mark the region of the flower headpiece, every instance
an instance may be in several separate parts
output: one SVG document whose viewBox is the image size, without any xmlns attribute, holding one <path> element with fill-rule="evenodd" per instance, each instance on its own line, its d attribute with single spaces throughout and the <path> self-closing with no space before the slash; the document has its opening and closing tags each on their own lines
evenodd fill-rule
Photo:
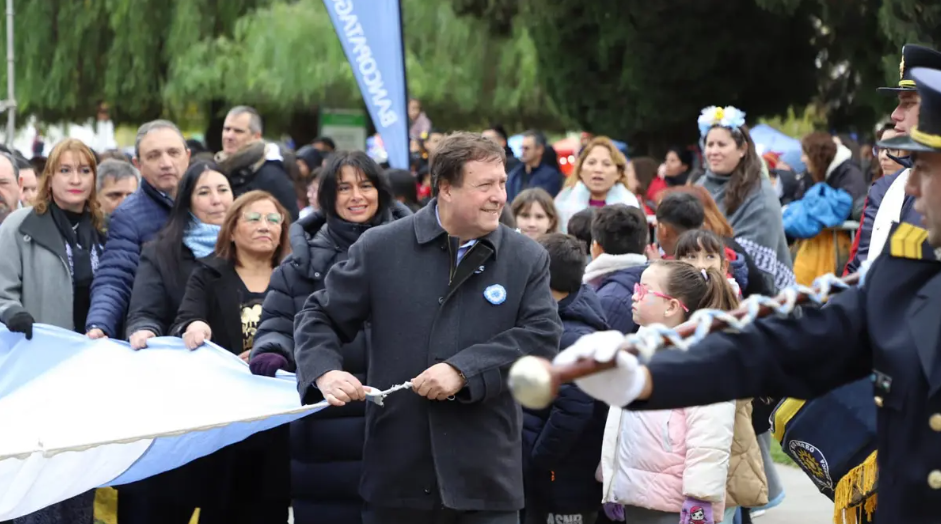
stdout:
<svg viewBox="0 0 941 524">
<path fill-rule="evenodd" d="M 700 130 L 701 136 L 705 136 L 712 127 L 719 126 L 730 129 L 735 129 L 745 125 L 745 113 L 733 106 L 728 106 L 724 108 L 715 106 L 711 106 L 702 110 L 702 112 L 698 120 L 698 125 Z"/>
</svg>

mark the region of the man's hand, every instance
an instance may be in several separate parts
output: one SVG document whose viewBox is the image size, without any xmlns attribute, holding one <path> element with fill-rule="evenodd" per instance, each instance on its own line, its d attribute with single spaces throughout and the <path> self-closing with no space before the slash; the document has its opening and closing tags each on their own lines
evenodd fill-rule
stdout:
<svg viewBox="0 0 941 524">
<path fill-rule="evenodd" d="M 211 340 L 211 328 L 205 322 L 199 321 L 195 321 L 190 323 L 182 337 L 187 348 L 191 350 L 195 350 L 205 342 Z"/>
<path fill-rule="evenodd" d="M 464 386 L 466 382 L 457 369 L 446 363 L 439 363 L 429 368 L 416 377 L 411 380 L 412 384 L 412 390 L 421 396 L 433 400 L 445 400 L 457 394 Z"/>
<path fill-rule="evenodd" d="M 106 334 L 102 330 L 98 328 L 93 329 L 88 331 L 86 335 L 89 338 L 93 339 L 97 339 L 108 338 Z"/>
<path fill-rule="evenodd" d="M 147 340 L 156 336 L 154 333 L 148 330 L 139 330 L 132 334 L 129 340 L 131 347 L 135 350 L 139 350 L 147 347 Z"/>
<path fill-rule="evenodd" d="M 239 356 L 239 357 L 243 362 L 248 363 L 249 363 L 249 361 L 251 350 L 246 350 L 248 351 L 243 351 Z"/>
<path fill-rule="evenodd" d="M 349 402 L 366 400 L 364 388 L 360 381 L 350 373 L 344 371 L 334 370 L 324 374 L 316 380 L 316 386 L 321 392 L 330 405 L 335 406 L 342 406 Z"/>
</svg>

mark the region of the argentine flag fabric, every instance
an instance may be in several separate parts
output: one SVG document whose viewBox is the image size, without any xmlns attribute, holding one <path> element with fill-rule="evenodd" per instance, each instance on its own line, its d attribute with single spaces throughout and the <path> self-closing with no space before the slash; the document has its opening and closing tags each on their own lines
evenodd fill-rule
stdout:
<svg viewBox="0 0 941 524">
<path fill-rule="evenodd" d="M 31 341 L 0 326 L 0 521 L 10 520 L 98 487 L 119 486 L 171 470 L 255 434 L 326 408 L 326 403 L 301 407 L 293 374 L 279 372 L 277 378 L 255 377 L 238 357 L 211 343 L 191 352 L 179 338 L 150 338 L 147 350 L 133 351 L 125 341 L 93 340 L 63 329 L 37 324 Z"/>
</svg>

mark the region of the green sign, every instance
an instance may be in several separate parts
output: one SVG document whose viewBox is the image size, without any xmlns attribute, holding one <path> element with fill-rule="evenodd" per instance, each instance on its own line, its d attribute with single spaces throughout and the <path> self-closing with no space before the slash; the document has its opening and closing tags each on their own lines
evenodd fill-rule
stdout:
<svg viewBox="0 0 941 524">
<path fill-rule="evenodd" d="M 323 109 L 320 114 L 320 135 L 329 137 L 335 141 L 338 150 L 354 150 L 365 151 L 366 145 L 366 115 L 363 110 L 351 109 Z"/>
</svg>

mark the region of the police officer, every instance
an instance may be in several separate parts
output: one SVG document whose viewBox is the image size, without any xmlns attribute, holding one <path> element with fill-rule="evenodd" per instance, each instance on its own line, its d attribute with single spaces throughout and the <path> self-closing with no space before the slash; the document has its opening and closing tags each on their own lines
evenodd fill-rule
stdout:
<svg viewBox="0 0 941 524">
<path fill-rule="evenodd" d="M 910 162 L 907 156 L 894 159 L 906 168 L 896 173 L 887 173 L 881 178 L 873 182 L 866 199 L 855 241 L 846 268 L 846 274 L 858 271 L 862 263 L 872 254 L 873 260 L 881 253 L 893 222 L 906 222 L 919 226 L 922 217 L 913 209 L 913 199 L 903 193 L 909 173 Z M 898 105 L 891 115 L 896 131 L 907 134 L 912 126 L 918 123 L 920 101 L 912 73 L 914 68 L 927 68 L 941 70 L 941 53 L 930 48 L 907 43 L 902 50 L 902 57 L 899 67 L 899 81 L 897 87 L 879 87 L 877 92 L 898 97 Z"/>
<path fill-rule="evenodd" d="M 610 331 L 586 336 L 556 358 L 556 365 L 570 364 L 584 358 L 617 363 L 615 368 L 577 380 L 578 385 L 595 398 L 634 410 L 663 410 L 751 397 L 772 396 L 811 399 L 849 382 L 872 376 L 873 401 L 877 409 L 879 489 L 876 523 L 938 523 L 941 493 L 941 271 L 941 71 L 917 67 L 912 73 L 922 102 L 919 121 L 908 136 L 881 142 L 879 146 L 912 151 L 913 167 L 906 188 L 927 229 L 905 223 L 895 226 L 882 255 L 869 268 L 861 285 L 833 296 L 825 308 L 807 308 L 787 318 L 760 318 L 739 333 L 712 333 L 689 351 L 660 351 L 645 365 L 619 347 L 624 338 Z"/>
</svg>

